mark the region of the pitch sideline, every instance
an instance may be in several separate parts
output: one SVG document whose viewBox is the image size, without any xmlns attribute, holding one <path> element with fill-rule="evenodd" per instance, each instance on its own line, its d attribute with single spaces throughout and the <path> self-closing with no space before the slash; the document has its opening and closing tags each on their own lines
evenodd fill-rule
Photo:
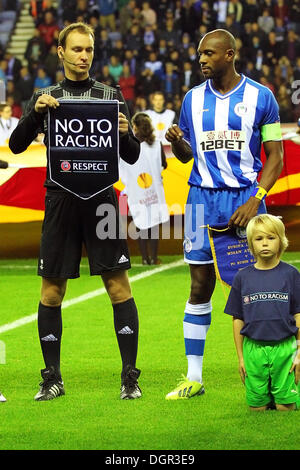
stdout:
<svg viewBox="0 0 300 470">
<path fill-rule="evenodd" d="M 139 280 L 144 279 L 160 272 L 180 266 L 185 264 L 183 260 L 179 260 L 165 265 L 163 265 L 145 272 L 141 273 L 129 278 L 131 283 Z M 103 287 L 66 301 L 62 302 L 62 308 L 64 309 L 76 304 L 106 293 L 106 289 Z M 5 324 L 0 327 L 0 334 L 9 331 L 37 320 L 37 312 L 34 313 L 21 318 L 10 323 Z"/>
</svg>

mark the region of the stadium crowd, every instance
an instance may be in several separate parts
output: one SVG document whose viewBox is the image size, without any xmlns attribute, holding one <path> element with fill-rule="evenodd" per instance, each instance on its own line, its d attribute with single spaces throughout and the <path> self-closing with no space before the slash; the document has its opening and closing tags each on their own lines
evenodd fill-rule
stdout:
<svg viewBox="0 0 300 470">
<path fill-rule="evenodd" d="M 164 93 L 167 107 L 179 113 L 183 96 L 191 87 L 203 81 L 198 64 L 197 45 L 205 33 L 216 28 L 228 29 L 237 39 L 237 70 L 270 88 L 274 93 L 280 105 L 281 122 L 292 122 L 298 119 L 299 107 L 295 85 L 300 78 L 300 0 L 198 0 L 162 0 L 158 1 L 128 0 L 59 0 L 58 6 L 51 0 L 34 0 L 29 3 L 28 14 L 32 15 L 36 26 L 33 37 L 28 41 L 23 62 L 12 56 L 4 47 L 0 47 L 0 78 L 6 82 L 7 100 L 12 106 L 14 116 L 19 118 L 34 89 L 48 86 L 62 78 L 62 66 L 56 54 L 56 47 L 59 29 L 74 21 L 84 21 L 93 27 L 95 34 L 95 53 L 91 76 L 109 85 L 119 85 L 132 113 L 145 110 L 151 105 L 150 95 L 158 89 Z M 5 0 L 17 8 L 17 3 L 10 0 Z"/>
</svg>

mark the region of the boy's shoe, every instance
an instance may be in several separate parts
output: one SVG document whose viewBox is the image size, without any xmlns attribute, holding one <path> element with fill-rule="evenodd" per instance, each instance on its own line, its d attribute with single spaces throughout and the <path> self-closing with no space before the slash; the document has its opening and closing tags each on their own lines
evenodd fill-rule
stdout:
<svg viewBox="0 0 300 470">
<path fill-rule="evenodd" d="M 188 380 L 184 375 L 182 380 L 181 380 L 176 388 L 166 395 L 166 400 L 172 400 L 187 399 L 192 397 L 195 396 L 204 394 L 205 390 L 202 384 L 198 382 Z"/>
<path fill-rule="evenodd" d="M 0 402 L 6 402 L 6 399 L 1 392 L 0 390 Z"/>
<path fill-rule="evenodd" d="M 140 398 L 142 393 L 137 380 L 140 374 L 141 370 L 131 367 L 133 366 L 128 365 L 125 369 L 121 376 L 122 382 L 121 381 L 120 398 L 123 399 L 133 399 Z"/>
<path fill-rule="evenodd" d="M 35 395 L 34 399 L 37 401 L 48 401 L 60 396 L 65 395 L 65 393 L 62 380 L 56 376 L 53 366 L 42 370 L 41 371 L 41 375 L 44 381 L 40 383 L 40 388 L 39 392 Z"/>
</svg>

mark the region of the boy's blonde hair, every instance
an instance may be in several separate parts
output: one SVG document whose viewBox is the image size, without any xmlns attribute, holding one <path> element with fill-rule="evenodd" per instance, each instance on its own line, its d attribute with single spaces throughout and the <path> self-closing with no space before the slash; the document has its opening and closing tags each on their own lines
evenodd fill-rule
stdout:
<svg viewBox="0 0 300 470">
<path fill-rule="evenodd" d="M 268 233 L 275 233 L 279 237 L 280 243 L 279 251 L 278 256 L 280 257 L 285 250 L 288 246 L 288 240 L 285 233 L 285 227 L 281 219 L 277 217 L 270 214 L 261 214 L 252 218 L 249 222 L 246 229 L 248 245 L 251 252 L 254 255 L 253 243 L 252 243 L 255 230 L 259 229 Z"/>
</svg>

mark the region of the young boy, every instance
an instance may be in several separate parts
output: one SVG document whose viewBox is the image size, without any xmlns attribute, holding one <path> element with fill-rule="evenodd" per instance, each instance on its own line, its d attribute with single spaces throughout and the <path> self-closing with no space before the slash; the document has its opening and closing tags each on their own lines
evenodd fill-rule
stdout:
<svg viewBox="0 0 300 470">
<path fill-rule="evenodd" d="M 256 260 L 255 264 L 241 270 L 236 274 L 224 312 L 233 316 L 233 332 L 239 363 L 239 372 L 246 389 L 246 401 L 252 410 L 263 411 L 275 405 L 277 410 L 283 411 L 296 409 L 300 403 L 297 387 L 300 375 L 300 274 L 296 268 L 280 260 L 281 255 L 288 245 L 288 241 L 285 234 L 285 227 L 279 218 L 268 214 L 262 214 L 251 219 L 247 227 L 247 238 L 249 247 Z"/>
</svg>

